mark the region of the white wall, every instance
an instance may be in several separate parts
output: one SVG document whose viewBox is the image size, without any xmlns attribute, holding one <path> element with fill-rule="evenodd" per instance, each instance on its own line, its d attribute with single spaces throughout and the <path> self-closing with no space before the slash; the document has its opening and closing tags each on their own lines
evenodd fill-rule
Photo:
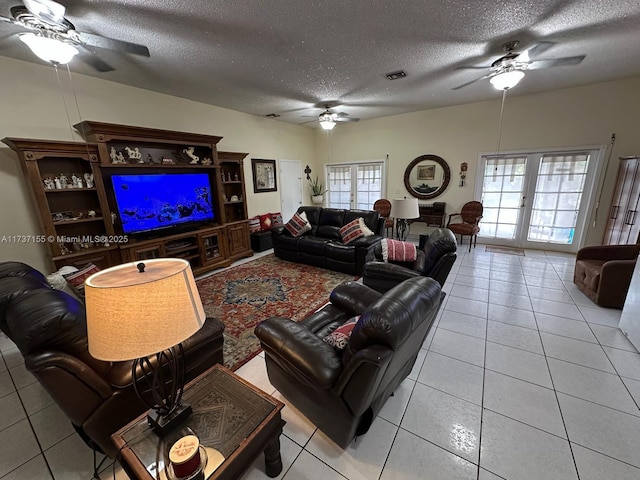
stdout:
<svg viewBox="0 0 640 480">
<path fill-rule="evenodd" d="M 74 74 L 71 79 L 78 101 L 81 119 L 77 112 L 66 69 L 61 70 L 62 90 L 59 86 L 53 68 L 0 57 L 0 138 L 9 137 L 82 141 L 77 133 L 73 139 L 62 99 L 64 91 L 71 123 L 76 124 L 80 119 L 223 136 L 217 147 L 221 150 L 250 153 L 244 164 L 249 216 L 280 210 L 280 192 L 254 194 L 250 157 L 273 159 L 284 158 L 301 160 L 304 164 L 314 164 L 314 137 L 311 129 L 135 88 L 91 77 Z M 28 187 L 23 177 L 16 154 L 0 143 L 0 236 L 41 234 L 41 230 Z M 49 270 L 44 248 L 35 244 L 13 243 L 0 243 L 0 261 L 13 260 L 26 262 L 43 271 Z"/>
<path fill-rule="evenodd" d="M 444 158 L 451 168 L 452 180 L 444 194 L 431 201 L 446 201 L 448 214 L 457 211 L 465 202 L 474 199 L 474 182 L 479 154 L 496 151 L 501 93 L 496 90 L 496 100 L 417 112 L 355 123 L 338 124 L 331 132 L 327 142 L 323 131 L 316 134 L 316 146 L 320 163 L 331 163 L 384 158 L 389 153 L 388 174 L 386 198 L 409 196 L 402 180 L 405 168 L 415 158 L 424 154 L 435 154 Z M 606 177 L 601 204 L 596 218 L 596 227 L 590 221 L 585 244 L 601 244 L 618 166 L 617 157 L 640 154 L 640 76 L 628 79 L 589 85 L 524 96 L 511 95 L 517 91 L 509 92 L 505 104 L 501 151 L 542 148 L 609 144 L 611 133 L 616 133 L 617 137 Z M 466 187 L 459 187 L 459 167 L 464 161 L 469 164 Z M 416 224 L 417 233 L 423 224 Z"/>
</svg>

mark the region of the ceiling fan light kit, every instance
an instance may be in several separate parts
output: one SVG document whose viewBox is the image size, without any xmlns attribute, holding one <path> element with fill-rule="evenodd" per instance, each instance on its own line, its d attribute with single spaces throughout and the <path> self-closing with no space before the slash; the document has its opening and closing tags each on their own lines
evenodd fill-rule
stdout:
<svg viewBox="0 0 640 480">
<path fill-rule="evenodd" d="M 333 129 L 335 127 L 336 123 L 334 120 L 333 115 L 325 112 L 319 116 L 319 122 L 322 129 L 329 131 Z"/>
<path fill-rule="evenodd" d="M 490 82 L 496 89 L 501 90 L 507 90 L 517 85 L 525 76 L 525 72 L 521 70 L 514 69 L 512 70 L 508 70 L 501 72 L 494 76 L 490 78 Z"/>
<path fill-rule="evenodd" d="M 19 39 L 29 47 L 34 54 L 43 60 L 55 64 L 68 64 L 79 51 L 74 46 L 54 38 L 44 35 L 40 35 L 33 33 L 26 33 L 19 35 Z"/>
</svg>

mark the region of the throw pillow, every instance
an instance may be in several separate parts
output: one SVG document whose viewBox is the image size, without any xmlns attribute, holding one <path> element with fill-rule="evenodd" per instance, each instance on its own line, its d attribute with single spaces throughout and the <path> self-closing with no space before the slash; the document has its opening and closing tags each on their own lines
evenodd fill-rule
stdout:
<svg viewBox="0 0 640 480">
<path fill-rule="evenodd" d="M 340 326 L 330 334 L 324 337 L 323 341 L 328 344 L 339 350 L 344 350 L 348 344 L 351 334 L 360 317 L 360 315 L 353 317 L 346 322 Z"/>
<path fill-rule="evenodd" d="M 360 238 L 375 234 L 366 225 L 363 218 L 360 217 L 352 221 L 347 224 L 340 229 L 340 233 L 342 238 L 343 243 L 348 244 L 357 240 Z"/>
<path fill-rule="evenodd" d="M 272 227 L 273 227 L 284 224 L 281 212 L 275 212 L 277 213 L 273 213 L 269 214 L 271 215 Z"/>
<path fill-rule="evenodd" d="M 260 229 L 261 231 L 265 231 L 269 230 L 272 226 L 271 214 L 267 213 L 268 214 L 261 215 L 259 216 L 260 222 Z"/>
<path fill-rule="evenodd" d="M 249 219 L 249 232 L 252 233 L 256 233 L 260 232 L 261 228 L 260 227 L 260 216 L 256 216 Z"/>
<path fill-rule="evenodd" d="M 66 274 L 62 275 L 71 286 L 78 297 L 82 299 L 84 298 L 84 283 L 87 278 L 93 274 L 99 272 L 100 270 L 95 264 L 90 263 L 73 273 Z"/>
<path fill-rule="evenodd" d="M 416 260 L 417 256 L 415 245 L 409 242 L 383 238 L 381 242 L 382 255 L 384 261 L 411 262 Z"/>
<path fill-rule="evenodd" d="M 312 229 L 311 224 L 309 223 L 305 212 L 299 213 L 301 214 L 296 213 L 287 223 L 284 227 L 295 237 L 297 237 Z"/>
<path fill-rule="evenodd" d="M 50 286 L 55 289 L 63 291 L 66 293 L 79 300 L 81 300 L 77 295 L 75 291 L 67 281 L 64 277 L 65 274 L 70 274 L 76 272 L 78 269 L 72 266 L 63 266 L 57 271 L 47 275 L 47 280 Z"/>
</svg>

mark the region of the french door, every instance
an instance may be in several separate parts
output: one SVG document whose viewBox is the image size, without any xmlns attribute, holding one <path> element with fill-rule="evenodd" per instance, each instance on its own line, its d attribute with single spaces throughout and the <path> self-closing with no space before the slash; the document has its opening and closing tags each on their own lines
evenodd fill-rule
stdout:
<svg viewBox="0 0 640 480">
<path fill-rule="evenodd" d="M 379 161 L 345 164 L 332 164 L 326 166 L 327 182 L 327 206 L 331 208 L 372 210 L 374 202 L 383 197 L 384 171 L 384 161 Z"/>
<path fill-rule="evenodd" d="M 477 182 L 484 209 L 480 235 L 487 243 L 525 248 L 546 248 L 558 251 L 576 252 L 579 245 L 590 209 L 593 203 L 594 179 L 601 150 L 597 148 L 577 151 L 539 152 L 482 156 Z"/>
</svg>

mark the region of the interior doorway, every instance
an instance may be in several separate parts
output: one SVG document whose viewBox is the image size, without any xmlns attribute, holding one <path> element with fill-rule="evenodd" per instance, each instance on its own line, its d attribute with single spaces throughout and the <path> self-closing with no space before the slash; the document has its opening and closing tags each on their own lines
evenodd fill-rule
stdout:
<svg viewBox="0 0 640 480">
<path fill-rule="evenodd" d="M 567 150 L 508 153 L 497 155 L 481 155 L 476 188 L 484 208 L 479 236 L 488 243 L 523 248 L 547 248 L 557 251 L 575 252 L 581 243 L 589 213 L 593 205 L 596 173 L 601 169 L 601 159 L 605 148 L 587 148 Z"/>
<path fill-rule="evenodd" d="M 302 204 L 303 195 L 302 180 L 302 172 L 301 161 L 297 160 L 280 160 L 279 161 L 281 212 L 283 221 L 287 221 L 295 214 L 297 210 Z"/>
</svg>

